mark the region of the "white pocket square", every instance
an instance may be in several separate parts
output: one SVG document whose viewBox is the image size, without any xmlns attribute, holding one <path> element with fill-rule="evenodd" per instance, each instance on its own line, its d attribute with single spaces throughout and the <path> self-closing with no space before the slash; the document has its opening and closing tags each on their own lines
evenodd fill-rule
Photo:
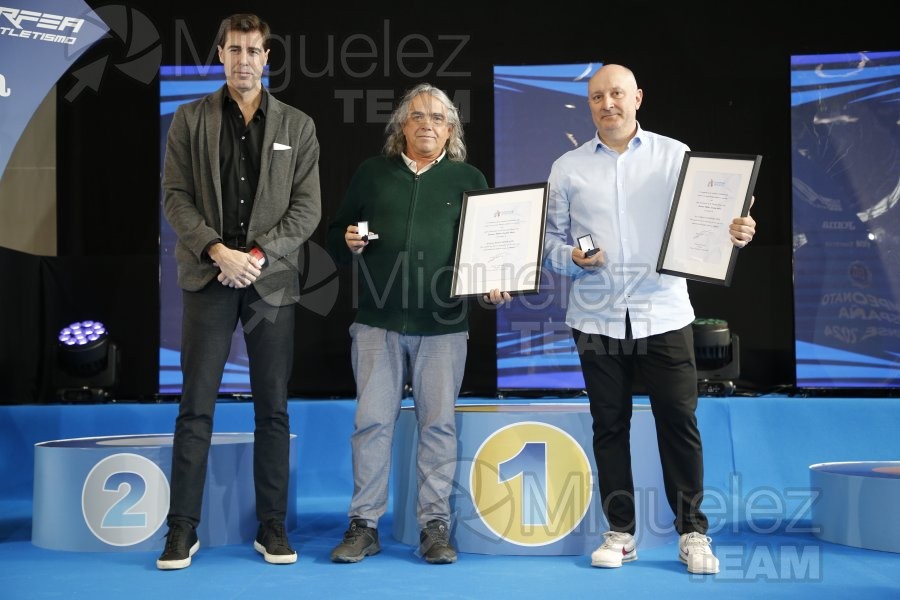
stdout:
<svg viewBox="0 0 900 600">
<path fill-rule="evenodd" d="M 273 150 L 290 150 L 292 146 L 282 144 L 277 142 L 274 142 L 273 146 Z"/>
</svg>

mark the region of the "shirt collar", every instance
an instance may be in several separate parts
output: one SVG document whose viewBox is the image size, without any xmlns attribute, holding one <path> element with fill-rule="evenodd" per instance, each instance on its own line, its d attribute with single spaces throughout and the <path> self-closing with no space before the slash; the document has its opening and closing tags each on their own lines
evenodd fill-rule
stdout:
<svg viewBox="0 0 900 600">
<path fill-rule="evenodd" d="M 268 93 L 266 89 L 262 87 L 261 92 L 261 97 L 260 104 L 256 111 L 261 112 L 264 118 L 266 115 L 268 103 Z M 236 105 L 236 101 L 231 97 L 229 88 L 228 88 L 227 84 L 223 86 L 223 107 L 229 106 L 229 103 Z"/>
<path fill-rule="evenodd" d="M 640 122 L 636 122 L 637 128 L 636 132 L 633 138 L 629 141 L 628 146 L 632 147 L 641 146 L 644 132 L 639 123 Z M 595 131 L 594 142 L 594 150 L 595 152 L 601 149 L 605 149 L 609 150 L 609 147 L 600 140 L 599 133 Z"/>
<path fill-rule="evenodd" d="M 410 158 L 403 152 L 401 152 L 401 156 L 404 162 L 409 169 L 415 173 L 423 172 L 428 169 L 435 165 L 440 161 L 446 156 L 446 150 L 444 150 L 435 160 L 421 169 L 418 168 L 416 161 Z"/>
</svg>

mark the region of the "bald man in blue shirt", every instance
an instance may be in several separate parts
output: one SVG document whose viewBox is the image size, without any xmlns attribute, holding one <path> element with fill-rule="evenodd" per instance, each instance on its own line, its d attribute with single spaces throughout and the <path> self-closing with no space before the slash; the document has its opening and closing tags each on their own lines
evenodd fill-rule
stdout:
<svg viewBox="0 0 900 600">
<path fill-rule="evenodd" d="M 719 562 L 712 552 L 707 519 L 700 508 L 703 498 L 703 448 L 695 414 L 697 403 L 697 378 L 691 325 L 694 317 L 685 279 L 654 272 L 687 145 L 676 140 L 643 130 L 635 118 L 644 96 L 633 73 L 625 66 L 609 64 L 598 70 L 589 82 L 588 101 L 597 134 L 592 140 L 558 158 L 551 169 L 544 259 L 552 270 L 573 278 L 568 300 L 566 322 L 573 332 L 588 393 L 593 421 L 593 442 L 602 506 L 611 530 L 604 534 L 604 543 L 592 553 L 592 566 L 614 568 L 636 559 L 634 490 L 630 452 L 631 389 L 635 372 L 639 372 L 646 385 L 655 417 L 666 497 L 675 515 L 679 541 L 679 557 L 691 573 L 710 574 L 719 572 Z M 744 248 L 755 233 L 755 222 L 750 216 L 734 218 L 729 227 L 731 243 Z M 588 253 L 567 241 L 590 234 L 600 250 Z"/>
</svg>

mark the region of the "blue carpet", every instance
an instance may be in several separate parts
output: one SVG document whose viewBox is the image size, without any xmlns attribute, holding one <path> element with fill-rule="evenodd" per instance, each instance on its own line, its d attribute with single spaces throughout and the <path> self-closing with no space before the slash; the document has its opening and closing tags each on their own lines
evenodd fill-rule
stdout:
<svg viewBox="0 0 900 600">
<path fill-rule="evenodd" d="M 6 600 L 66 598 L 131 598 L 254 599 L 268 597 L 317 598 L 631 598 L 875 598 L 900 598 L 900 555 L 837 545 L 821 541 L 812 534 L 803 495 L 808 495 L 808 464 L 836 460 L 884 460 L 900 458 L 900 401 L 893 399 L 802 399 L 770 397 L 762 398 L 702 399 L 698 414 L 706 451 L 706 466 L 714 547 L 723 567 L 717 576 L 691 576 L 678 560 L 674 535 L 670 544 L 638 550 L 639 560 L 616 570 L 591 568 L 587 556 L 489 556 L 463 553 L 455 566 L 425 565 L 413 548 L 392 540 L 390 511 L 380 525 L 383 552 L 355 565 L 332 564 L 327 557 L 347 526 L 345 513 L 351 489 L 348 436 L 352 425 L 353 401 L 291 401 L 292 430 L 307 442 L 299 449 L 298 525 L 289 535 L 301 558 L 293 566 L 266 565 L 249 544 L 201 548 L 188 570 L 162 573 L 155 568 L 156 552 L 116 552 L 84 553 L 47 550 L 31 545 L 33 443 L 70 437 L 171 431 L 175 405 L 19 406 L 0 407 L 0 530 L 0 597 Z M 222 403 L 215 421 L 220 432 L 247 429 L 252 410 L 244 403 Z"/>
<path fill-rule="evenodd" d="M 633 598 L 845 598 L 897 598 L 900 594 L 897 555 L 826 544 L 811 536 L 777 531 L 763 535 L 748 530 L 720 532 L 714 542 L 723 567 L 716 576 L 690 576 L 677 558 L 677 543 L 639 551 L 639 559 L 616 570 L 591 568 L 587 556 L 519 557 L 462 554 L 456 565 L 434 566 L 423 563 L 412 548 L 392 541 L 389 518 L 382 525 L 383 552 L 355 565 L 331 564 L 327 557 L 346 525 L 342 514 L 302 514 L 302 525 L 289 535 L 300 555 L 297 565 L 268 566 L 248 544 L 200 549 L 188 570 L 162 573 L 155 568 L 156 552 L 74 553 L 43 550 L 30 544 L 28 515 L 4 519 L 0 536 L 0 596 L 9 600 L 65 598 L 165 598 L 168 594 L 199 599 L 255 599 L 265 597 L 325 598 L 519 598 L 524 599 L 622 597 Z M 0 504 L 5 514 L 15 509 L 7 502 Z"/>
</svg>

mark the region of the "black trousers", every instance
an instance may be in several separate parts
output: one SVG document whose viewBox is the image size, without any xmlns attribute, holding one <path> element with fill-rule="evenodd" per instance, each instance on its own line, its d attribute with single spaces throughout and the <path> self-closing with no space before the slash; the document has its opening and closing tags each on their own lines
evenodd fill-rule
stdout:
<svg viewBox="0 0 900 600">
<path fill-rule="evenodd" d="M 695 413 L 697 405 L 697 379 L 691 326 L 637 340 L 631 338 L 629 322 L 625 340 L 573 330 L 588 393 L 593 423 L 593 446 L 597 469 L 602 508 L 612 530 L 634 534 L 636 529 L 634 488 L 631 465 L 630 430 L 632 411 L 632 382 L 636 373 L 640 375 L 648 391 L 655 422 L 666 497 L 675 517 L 675 527 L 679 534 L 708 531 L 708 520 L 699 508 L 703 498 L 703 469 L 702 446 Z"/>
<path fill-rule="evenodd" d="M 255 419 L 253 467 L 257 517 L 262 522 L 272 518 L 283 520 L 286 514 L 290 451 L 290 431 L 287 407 L 287 384 L 292 367 L 295 305 L 277 307 L 267 304 L 253 288 L 232 289 L 214 280 L 199 292 L 183 292 L 182 355 L 183 391 L 175 427 L 168 522 L 180 520 L 196 527 L 200 519 L 208 455 L 212 436 L 215 405 L 225 365 L 230 352 L 232 336 L 239 320 L 242 325 L 247 349 Z"/>
</svg>

